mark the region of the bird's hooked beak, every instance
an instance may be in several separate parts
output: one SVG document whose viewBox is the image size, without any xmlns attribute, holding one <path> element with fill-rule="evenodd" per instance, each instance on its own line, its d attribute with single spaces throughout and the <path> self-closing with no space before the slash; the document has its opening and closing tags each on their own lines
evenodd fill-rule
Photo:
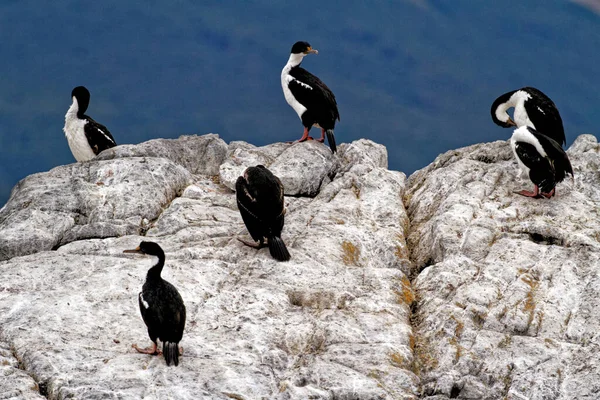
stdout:
<svg viewBox="0 0 600 400">
<path fill-rule="evenodd" d="M 306 50 L 305 54 L 318 54 L 318 50 L 314 49 L 311 47 L 309 47 L 307 51 Z"/>
<path fill-rule="evenodd" d="M 516 127 L 517 125 L 512 118 L 509 117 L 507 121 L 506 120 L 506 124 L 510 126 L 514 126 Z"/>
<path fill-rule="evenodd" d="M 137 248 L 129 250 L 124 250 L 123 253 L 127 253 L 140 254 L 144 254 L 141 250 L 139 246 Z"/>
</svg>

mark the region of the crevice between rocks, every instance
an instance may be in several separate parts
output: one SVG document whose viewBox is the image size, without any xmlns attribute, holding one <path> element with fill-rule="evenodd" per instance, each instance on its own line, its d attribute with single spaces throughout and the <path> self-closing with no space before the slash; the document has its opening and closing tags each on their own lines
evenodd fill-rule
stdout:
<svg viewBox="0 0 600 400">
<path fill-rule="evenodd" d="M 34 381 L 34 385 L 31 389 L 39 393 L 43 398 L 50 399 L 48 391 L 48 382 L 44 381 L 43 382 L 36 378 L 35 374 L 27 369 L 21 357 L 19 357 L 14 346 L 7 341 L 0 334 L 0 340 L 5 341 L 9 346 L 10 351 L 12 356 L 17 362 L 17 368 L 22 371 L 26 373 Z"/>
</svg>

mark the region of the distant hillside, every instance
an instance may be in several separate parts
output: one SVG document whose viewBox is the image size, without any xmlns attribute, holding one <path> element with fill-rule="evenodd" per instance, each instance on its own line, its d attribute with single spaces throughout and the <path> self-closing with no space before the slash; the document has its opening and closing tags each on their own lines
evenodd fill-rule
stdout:
<svg viewBox="0 0 600 400">
<path fill-rule="evenodd" d="M 0 67 L 0 160 L 0 204 L 6 200 L 10 189 L 21 177 L 74 161 L 61 130 L 72 87 L 85 84 L 93 94 L 88 114 L 109 127 L 118 143 L 137 143 L 156 137 L 175 137 L 187 133 L 218 132 L 226 141 L 243 140 L 259 145 L 299 138 L 303 127 L 281 94 L 280 71 L 295 40 L 307 40 L 321 52 L 306 59 L 304 66 L 324 80 L 336 94 L 342 118 L 335 133 L 341 143 L 366 136 L 386 145 L 390 153 L 390 167 L 409 173 L 428 164 L 440 152 L 472 143 L 507 138 L 511 134 L 490 123 L 489 104 L 500 93 L 526 85 L 539 87 L 554 100 L 562 112 L 569 143 L 578 133 L 593 133 L 600 118 L 600 103 L 597 67 L 600 63 L 600 17 L 580 5 L 567 2 L 530 3 L 512 0 L 498 4 L 461 0 L 450 3 L 419 1 L 383 2 L 345 2 L 343 6 L 311 0 L 296 4 L 275 4 L 264 0 L 251 3 L 232 2 L 178 2 L 176 7 L 158 2 L 151 5 L 126 5 L 114 0 L 98 3 L 61 2 L 44 4 L 30 0 L 0 4 L 0 34 L 11 39 L 3 43 L 4 62 Z"/>
</svg>

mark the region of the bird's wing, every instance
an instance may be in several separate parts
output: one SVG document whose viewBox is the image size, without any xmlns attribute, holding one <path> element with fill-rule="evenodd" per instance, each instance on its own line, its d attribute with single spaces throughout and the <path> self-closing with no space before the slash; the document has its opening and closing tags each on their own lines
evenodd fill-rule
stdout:
<svg viewBox="0 0 600 400">
<path fill-rule="evenodd" d="M 264 222 L 261 217 L 257 194 L 247 183 L 244 177 L 240 176 L 236 182 L 236 193 L 237 203 L 243 220 L 250 234 L 255 241 L 260 241 L 263 237 L 263 232 Z"/>
<path fill-rule="evenodd" d="M 161 325 L 161 321 L 160 316 L 157 312 L 156 305 L 152 305 L 147 301 L 148 299 L 143 297 L 143 292 L 140 292 L 138 296 L 139 304 L 140 311 L 143 319 L 147 327 L 157 327 Z M 154 333 L 158 335 L 158 332 Z"/>
<path fill-rule="evenodd" d="M 524 165 L 529 168 L 529 176 L 532 182 L 538 186 L 543 192 L 549 192 L 554 188 L 556 183 L 554 167 L 551 160 L 547 157 L 540 155 L 535 146 L 529 143 L 520 141 L 515 141 L 515 152 Z"/>
<path fill-rule="evenodd" d="M 96 155 L 97 155 L 104 150 L 116 146 L 116 143 L 113 137 L 107 128 L 101 124 L 98 123 L 88 116 L 85 116 L 87 122 L 84 126 L 84 131 L 88 142 Z"/>
<path fill-rule="evenodd" d="M 551 138 L 544 134 L 531 129 L 529 130 L 538 140 L 545 150 L 555 171 L 556 182 L 561 182 L 566 176 L 566 174 L 571 174 L 573 177 L 573 171 L 572 166 L 568 157 L 561 145 Z"/>
<path fill-rule="evenodd" d="M 280 206 L 277 210 L 279 214 L 277 216 L 273 224 L 273 230 L 275 234 L 281 234 L 284 224 L 285 211 L 284 198 L 284 187 L 282 183 L 278 177 L 274 176 L 275 179 L 279 188 L 279 202 Z"/>
<path fill-rule="evenodd" d="M 312 106 L 322 110 L 331 110 L 333 120 L 340 120 L 340 118 L 335 97 L 331 90 L 320 79 L 304 69 L 300 67 L 296 67 L 291 69 L 287 77 L 288 86 L 293 95 L 300 104 L 307 108 Z"/>
<path fill-rule="evenodd" d="M 537 131 L 553 139 L 560 145 L 566 144 L 566 141 L 563 124 L 560 114 L 553 101 L 540 91 L 534 88 L 524 88 L 534 96 L 535 101 L 525 101 L 524 106 L 528 116 Z"/>
</svg>

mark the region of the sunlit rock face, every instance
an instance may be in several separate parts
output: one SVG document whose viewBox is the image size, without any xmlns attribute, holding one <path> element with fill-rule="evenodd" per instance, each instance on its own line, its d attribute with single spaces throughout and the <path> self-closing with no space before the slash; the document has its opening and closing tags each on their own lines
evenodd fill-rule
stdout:
<svg viewBox="0 0 600 400">
<path fill-rule="evenodd" d="M 367 139 L 340 145 L 335 156 L 320 142 L 277 144 L 258 148 L 244 142 L 225 143 L 214 134 L 115 147 L 89 162 L 68 165 L 28 177 L 16 186 L 7 205 L 0 212 L 0 273 L 0 354 L 1 360 L 0 392 L 9 398 L 152 399 L 301 399 L 314 398 L 363 399 L 416 398 L 419 381 L 412 368 L 414 340 L 409 317 L 414 296 L 408 276 L 411 270 L 405 238 L 410 226 L 402 201 L 406 180 L 403 173 L 387 170 L 387 150 Z M 151 259 L 121 253 L 145 240 L 156 241 L 164 248 L 167 260 L 162 277 L 177 286 L 187 307 L 187 324 L 181 344 L 184 350 L 178 367 L 167 367 L 163 358 L 137 353 L 130 345 L 149 346 L 150 342 L 136 300 Z M 282 236 L 293 258 L 284 264 L 270 257 L 268 249 L 257 250 L 243 245 L 236 237 L 249 238 L 236 205 L 234 183 L 247 166 L 263 164 L 280 177 L 285 187 L 287 212 Z"/>
<path fill-rule="evenodd" d="M 118 146 L 85 163 L 67 165 L 23 179 L 0 214 L 0 396 L 9 399 L 439 399 L 598 399 L 599 366 L 600 268 L 600 149 L 594 136 L 581 135 L 568 151 L 576 176 L 558 185 L 556 198 L 532 199 L 513 193 L 533 185 L 519 174 L 508 142 L 484 143 L 441 154 L 432 164 L 408 177 L 388 169 L 386 148 L 366 139 L 340 145 L 335 156 L 323 144 L 313 141 L 257 147 L 244 142 L 225 143 L 215 134 Z M 136 300 L 151 259 L 122 253 L 145 240 L 156 241 L 164 248 L 167 260 L 162 276 L 178 288 L 187 307 L 187 323 L 181 344 L 184 350 L 179 367 L 167 367 L 163 358 L 137 353 L 130 345 L 151 345 Z M 293 259 L 277 263 L 266 248 L 258 250 L 243 245 L 237 238 L 250 239 L 237 208 L 234 183 L 247 167 L 263 164 L 281 178 L 286 192 L 285 226 L 282 234 Z"/>
<path fill-rule="evenodd" d="M 413 262 L 413 284 L 419 300 L 413 318 L 416 341 L 414 358 L 424 398 L 514 399 L 597 399 L 600 376 L 598 329 L 600 324 L 600 150 L 595 136 L 581 135 L 567 151 L 576 176 L 558 185 L 556 198 L 542 200 L 523 197 L 513 192 L 534 187 L 529 180 L 520 178 L 508 142 L 499 142 L 479 144 L 440 155 L 432 164 L 409 177 L 405 199 L 411 225 L 408 241 Z"/>
</svg>

